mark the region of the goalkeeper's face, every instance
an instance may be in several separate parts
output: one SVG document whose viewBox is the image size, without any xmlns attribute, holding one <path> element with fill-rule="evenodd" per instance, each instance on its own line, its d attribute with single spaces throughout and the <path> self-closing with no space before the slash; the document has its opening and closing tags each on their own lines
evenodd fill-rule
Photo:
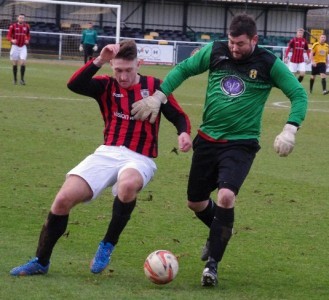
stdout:
<svg viewBox="0 0 329 300">
<path fill-rule="evenodd" d="M 235 37 L 234 37 L 230 35 L 228 37 L 228 45 L 231 53 L 234 58 L 238 60 L 242 60 L 245 59 L 251 55 L 258 41 L 258 37 L 256 34 L 255 36 L 251 38 L 246 35 L 247 34 L 242 34 L 242 35 Z"/>
<path fill-rule="evenodd" d="M 138 83 L 139 81 L 139 76 L 138 72 L 140 64 L 138 60 L 138 59 L 131 60 L 119 59 L 113 59 L 111 63 L 115 79 L 117 80 L 120 86 L 124 88 L 128 88 Z"/>
</svg>

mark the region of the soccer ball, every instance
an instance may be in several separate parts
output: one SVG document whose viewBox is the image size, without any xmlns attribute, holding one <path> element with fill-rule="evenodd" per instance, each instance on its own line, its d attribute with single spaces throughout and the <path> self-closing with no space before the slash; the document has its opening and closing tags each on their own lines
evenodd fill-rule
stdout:
<svg viewBox="0 0 329 300">
<path fill-rule="evenodd" d="M 144 271 L 147 278 L 151 281 L 156 284 L 166 284 L 172 281 L 176 276 L 178 272 L 179 267 L 177 258 L 174 254 L 167 250 L 157 250 L 149 254 L 144 263 Z"/>
</svg>

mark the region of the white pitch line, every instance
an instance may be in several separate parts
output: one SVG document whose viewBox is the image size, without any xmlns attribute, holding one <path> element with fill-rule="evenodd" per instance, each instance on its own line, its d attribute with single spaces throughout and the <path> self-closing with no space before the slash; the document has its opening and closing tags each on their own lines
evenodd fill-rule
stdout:
<svg viewBox="0 0 329 300">
<path fill-rule="evenodd" d="M 74 101 L 83 101 L 81 102 L 90 101 L 92 98 L 85 97 L 87 98 L 70 98 L 60 97 L 52 98 L 33 96 L 23 96 L 25 97 L 19 96 L 6 96 L 0 95 L 0 98 L 17 98 L 31 100 L 53 100 Z M 270 107 L 286 109 L 290 109 L 290 102 L 288 101 L 279 101 L 271 104 L 266 105 L 265 107 L 269 108 Z M 329 109 L 312 108 L 308 108 L 308 111 L 329 113 Z M 203 103 L 199 104 L 185 103 L 179 103 L 180 105 L 185 106 L 200 106 L 200 107 L 204 105 Z M 322 100 L 324 101 L 319 100 L 321 101 L 309 101 L 309 103 L 328 103 L 328 101 Z"/>
<path fill-rule="evenodd" d="M 290 107 L 290 102 L 288 101 L 282 101 L 278 102 L 274 102 L 272 105 L 275 107 L 289 109 Z M 308 111 L 321 112 L 325 112 L 325 113 L 329 112 L 329 109 L 312 108 L 308 108 Z M 309 103 L 328 103 L 328 101 L 322 100 L 317 101 L 312 100 L 314 101 L 309 101 Z"/>
<path fill-rule="evenodd" d="M 19 96 L 6 96 L 0 95 L 0 98 L 16 98 L 30 100 L 56 100 L 73 101 L 90 101 L 91 98 L 72 98 L 56 97 L 51 98 L 47 97 L 29 96 L 23 96 L 25 97 Z"/>
</svg>

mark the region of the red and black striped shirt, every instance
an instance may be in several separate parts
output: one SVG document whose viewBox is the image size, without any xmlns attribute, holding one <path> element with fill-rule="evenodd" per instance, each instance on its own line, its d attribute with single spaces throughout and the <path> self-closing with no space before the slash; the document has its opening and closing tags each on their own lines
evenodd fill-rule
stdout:
<svg viewBox="0 0 329 300">
<path fill-rule="evenodd" d="M 132 104 L 154 93 L 160 86 L 161 80 L 153 77 L 140 75 L 140 82 L 127 89 L 122 88 L 114 78 L 107 75 L 94 76 L 99 69 L 91 60 L 88 63 L 74 73 L 68 82 L 68 88 L 77 93 L 94 98 L 98 102 L 103 118 L 105 124 L 104 133 L 104 145 L 125 146 L 131 150 L 149 157 L 157 157 L 158 153 L 158 136 L 161 114 L 159 114 L 154 125 L 147 121 L 140 121 L 134 120 L 131 114 Z M 190 122 L 188 117 L 179 105 L 174 97 L 170 95 L 166 104 L 161 105 L 161 113 L 176 127 L 178 134 L 186 132 L 190 135 L 191 127 Z"/>
<path fill-rule="evenodd" d="M 305 38 L 301 38 L 295 37 L 289 41 L 287 50 L 286 51 L 285 57 L 287 57 L 291 49 L 292 49 L 292 55 L 290 61 L 293 63 L 299 63 L 304 62 L 304 52 L 305 50 L 309 57 L 309 53 L 310 53 L 308 46 L 307 40 Z"/>
<path fill-rule="evenodd" d="M 26 23 L 19 23 L 17 22 L 10 25 L 9 30 L 7 34 L 7 38 L 9 41 L 16 40 L 15 46 L 16 45 L 20 47 L 26 45 L 26 41 L 29 42 L 30 38 L 30 28 L 28 24 Z"/>
</svg>

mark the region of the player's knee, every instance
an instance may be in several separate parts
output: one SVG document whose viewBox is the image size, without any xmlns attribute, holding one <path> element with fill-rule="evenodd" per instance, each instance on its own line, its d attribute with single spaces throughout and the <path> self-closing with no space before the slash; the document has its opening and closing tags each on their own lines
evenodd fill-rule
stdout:
<svg viewBox="0 0 329 300">
<path fill-rule="evenodd" d="M 209 201 L 207 200 L 199 202 L 197 202 L 187 201 L 187 204 L 188 208 L 197 213 L 198 212 L 200 212 L 204 210 L 207 206 Z"/>
<path fill-rule="evenodd" d="M 125 177 L 124 179 L 118 181 L 118 196 L 122 202 L 130 202 L 131 200 L 136 198 L 138 191 L 142 189 L 143 185 L 143 183 L 142 179 L 136 181 L 133 177 L 129 178 Z"/>
<path fill-rule="evenodd" d="M 65 191 L 59 191 L 55 198 L 55 199 L 52 205 L 51 210 L 53 213 L 62 215 L 65 214 L 69 214 L 70 210 L 78 203 L 71 198 L 68 193 L 65 193 Z"/>
<path fill-rule="evenodd" d="M 232 190 L 225 188 L 223 188 L 218 191 L 218 205 L 221 207 L 226 208 L 230 208 L 234 207 L 235 201 L 235 194 Z"/>
</svg>

